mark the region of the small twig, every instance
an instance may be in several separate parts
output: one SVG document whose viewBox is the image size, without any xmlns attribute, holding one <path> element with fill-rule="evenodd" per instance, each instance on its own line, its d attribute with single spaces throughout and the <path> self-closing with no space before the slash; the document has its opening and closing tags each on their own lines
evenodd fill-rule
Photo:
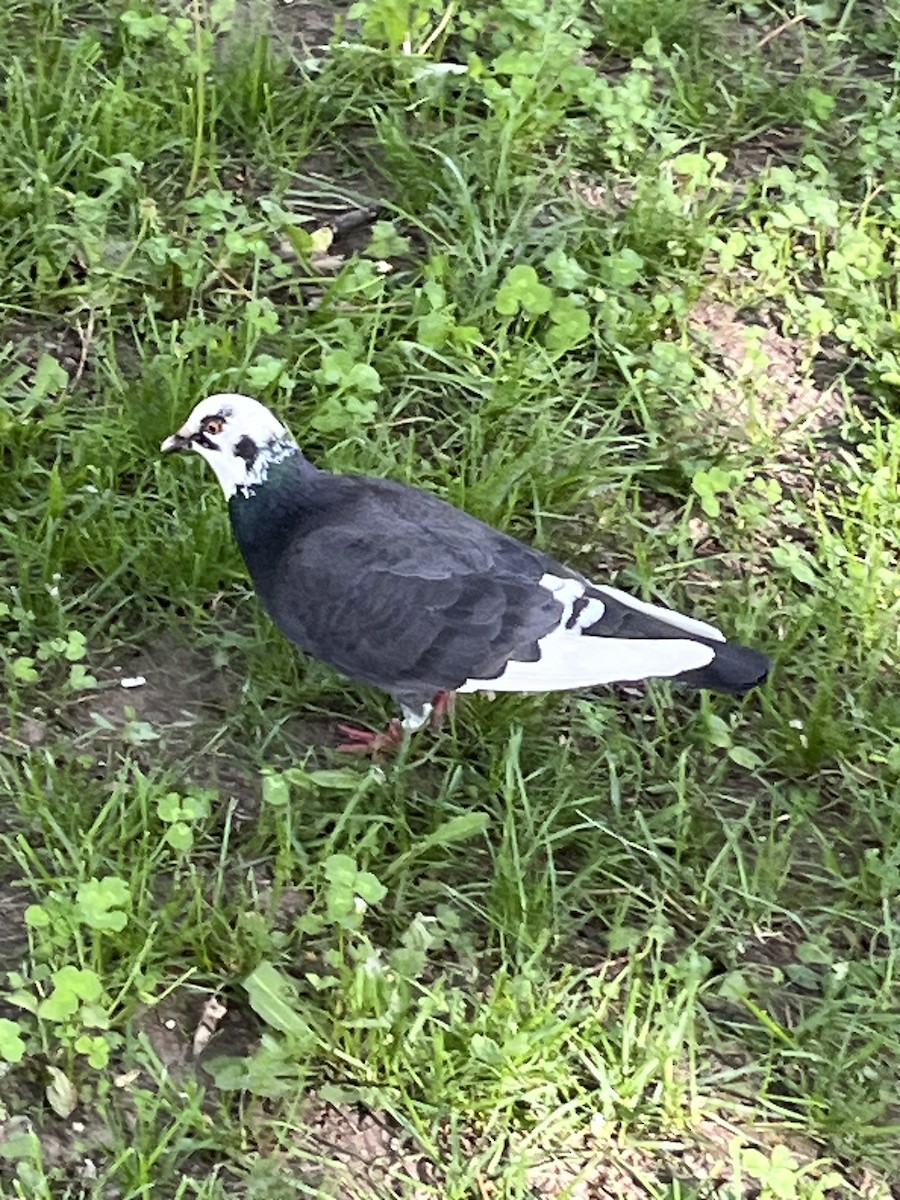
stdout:
<svg viewBox="0 0 900 1200">
<path fill-rule="evenodd" d="M 437 25 L 420 46 L 418 50 L 418 55 L 425 55 L 437 39 L 443 34 L 454 14 L 455 6 L 453 0 L 451 0 Z"/>
<path fill-rule="evenodd" d="M 73 389 L 80 380 L 85 370 L 88 354 L 92 343 L 95 324 L 95 312 L 92 308 L 89 313 L 86 326 L 83 330 L 79 321 L 76 325 L 81 345 L 79 358 L 74 375 L 69 386 Z"/>
<path fill-rule="evenodd" d="M 227 271 L 224 267 L 219 264 L 207 259 L 214 272 L 220 276 L 235 289 L 236 293 L 249 300 L 255 299 L 254 294 L 245 287 Z"/>
<path fill-rule="evenodd" d="M 883 183 L 878 183 L 864 198 L 862 203 L 857 210 L 857 214 L 856 221 L 860 221 L 868 215 L 869 208 L 872 202 L 880 193 L 884 191 L 886 185 Z"/>
<path fill-rule="evenodd" d="M 792 27 L 807 19 L 808 13 L 804 12 L 800 12 L 784 22 L 780 25 L 763 36 L 757 43 L 755 49 L 759 50 L 776 38 Z"/>
<path fill-rule="evenodd" d="M 490 1184 L 485 1180 L 483 1174 L 479 1172 L 476 1176 L 476 1181 L 482 1200 L 490 1200 L 491 1194 Z"/>
</svg>

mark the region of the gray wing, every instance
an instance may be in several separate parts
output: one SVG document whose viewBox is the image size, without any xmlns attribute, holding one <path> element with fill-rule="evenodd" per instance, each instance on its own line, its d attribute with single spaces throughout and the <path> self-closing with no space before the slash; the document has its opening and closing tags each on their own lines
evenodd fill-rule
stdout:
<svg viewBox="0 0 900 1200">
<path fill-rule="evenodd" d="M 279 627 L 301 648 L 353 678 L 376 685 L 413 709 L 431 701 L 439 691 L 457 689 L 468 679 L 497 676 L 511 657 L 525 661 L 538 658 L 537 641 L 558 624 L 563 607 L 539 581 L 552 560 L 430 495 L 381 481 L 365 480 L 366 488 L 353 487 L 314 526 L 288 544 L 280 560 L 267 606 Z"/>
</svg>

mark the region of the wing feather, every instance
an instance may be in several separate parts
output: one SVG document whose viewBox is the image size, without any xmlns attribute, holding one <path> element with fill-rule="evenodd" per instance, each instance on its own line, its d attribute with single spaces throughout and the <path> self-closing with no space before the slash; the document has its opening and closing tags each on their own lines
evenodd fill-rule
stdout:
<svg viewBox="0 0 900 1200">
<path fill-rule="evenodd" d="M 540 657 L 536 662 L 509 661 L 501 675 L 492 679 L 470 679 L 456 690 L 464 692 L 483 691 L 543 692 L 591 687 L 605 683 L 635 681 L 647 678 L 666 678 L 710 665 L 715 656 L 715 650 L 707 645 L 686 639 L 659 640 L 645 639 L 592 638 L 562 630 L 558 630 L 539 641 Z"/>
<path fill-rule="evenodd" d="M 265 569 L 252 570 L 257 549 L 248 535 L 240 542 L 264 603 L 283 632 L 301 648 L 353 678 L 377 685 L 417 712 L 442 690 L 551 691 L 654 677 L 684 676 L 685 683 L 738 690 L 765 676 L 766 659 L 729 642 L 713 625 L 636 599 L 614 587 L 593 584 L 556 561 L 429 494 L 388 481 L 317 473 L 296 523 L 275 560 L 258 550 Z"/>
</svg>

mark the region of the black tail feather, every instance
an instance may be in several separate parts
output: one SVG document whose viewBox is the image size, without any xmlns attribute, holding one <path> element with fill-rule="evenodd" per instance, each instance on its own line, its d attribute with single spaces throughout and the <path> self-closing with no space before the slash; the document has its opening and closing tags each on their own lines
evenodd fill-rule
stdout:
<svg viewBox="0 0 900 1200">
<path fill-rule="evenodd" d="M 742 694 L 764 682 L 771 668 L 771 660 L 759 651 L 731 642 L 718 643 L 706 642 L 715 648 L 715 658 L 707 666 L 686 672 L 674 677 L 674 681 L 693 687 L 706 689 L 729 694 Z"/>
</svg>

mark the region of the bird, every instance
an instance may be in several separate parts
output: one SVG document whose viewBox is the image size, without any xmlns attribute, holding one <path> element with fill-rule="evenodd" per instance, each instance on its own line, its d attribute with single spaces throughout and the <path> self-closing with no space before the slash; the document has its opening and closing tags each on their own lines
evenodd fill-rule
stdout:
<svg viewBox="0 0 900 1200">
<path fill-rule="evenodd" d="M 349 741 L 340 748 L 379 756 L 446 711 L 456 693 L 489 692 L 543 693 L 658 678 L 717 692 L 741 694 L 765 681 L 772 665 L 765 653 L 727 640 L 719 629 L 704 621 L 640 600 L 614 586 L 591 582 L 578 571 L 422 489 L 386 478 L 332 473 L 313 464 L 275 414 L 257 399 L 237 393 L 216 393 L 198 402 L 181 428 L 162 442 L 161 452 L 196 452 L 211 465 L 227 500 L 232 530 L 261 604 L 289 642 L 353 680 L 377 687 L 392 696 L 402 714 L 381 733 L 341 725 Z"/>
</svg>

